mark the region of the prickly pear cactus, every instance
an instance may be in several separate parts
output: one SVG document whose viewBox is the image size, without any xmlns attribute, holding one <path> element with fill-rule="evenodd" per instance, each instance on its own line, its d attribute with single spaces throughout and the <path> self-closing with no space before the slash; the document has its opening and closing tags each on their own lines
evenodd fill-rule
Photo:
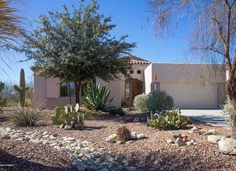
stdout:
<svg viewBox="0 0 236 171">
<path fill-rule="evenodd" d="M 19 86 L 15 85 L 14 84 L 14 89 L 19 93 L 20 103 L 20 104 L 22 107 L 25 106 L 25 99 L 26 91 L 29 90 L 29 87 L 26 87 L 25 82 L 25 74 L 23 69 L 21 69 L 20 74 L 20 84 Z"/>
<path fill-rule="evenodd" d="M 7 101 L 7 99 L 0 96 L 0 113 L 1 113 L 4 111 L 2 110 L 5 105 L 6 107 Z M 1 82 L 0 83 L 0 93 L 4 90 L 5 86 L 5 84 Z"/>
</svg>

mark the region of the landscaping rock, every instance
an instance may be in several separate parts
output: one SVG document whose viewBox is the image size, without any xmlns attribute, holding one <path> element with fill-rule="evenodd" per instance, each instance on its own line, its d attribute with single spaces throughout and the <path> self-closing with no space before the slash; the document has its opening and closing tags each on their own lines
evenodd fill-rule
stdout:
<svg viewBox="0 0 236 171">
<path fill-rule="evenodd" d="M 222 138 L 222 139 L 218 141 L 218 145 L 220 152 L 225 153 L 223 154 L 236 155 L 236 140 L 231 138 Z"/>
<path fill-rule="evenodd" d="M 208 135 L 207 138 L 208 142 L 215 144 L 219 143 L 217 142 L 219 141 L 223 138 L 227 138 L 223 135 Z"/>
<path fill-rule="evenodd" d="M 182 146 L 186 144 L 185 143 L 182 138 L 178 138 L 175 140 L 175 144 L 178 146 Z"/>
<path fill-rule="evenodd" d="M 212 130 L 208 130 L 205 134 L 204 132 L 204 135 L 217 135 L 217 131 L 216 133 L 215 129 L 210 129 Z"/>
<path fill-rule="evenodd" d="M 175 139 L 172 137 L 171 137 L 167 139 L 167 143 L 172 144 L 173 144 L 175 143 Z"/>
</svg>

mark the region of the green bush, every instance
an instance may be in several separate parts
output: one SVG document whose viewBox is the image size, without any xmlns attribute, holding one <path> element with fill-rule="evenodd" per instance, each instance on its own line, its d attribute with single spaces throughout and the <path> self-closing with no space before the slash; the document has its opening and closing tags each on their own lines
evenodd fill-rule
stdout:
<svg viewBox="0 0 236 171">
<path fill-rule="evenodd" d="M 226 100 L 225 104 L 222 106 L 222 114 L 225 119 L 227 122 L 230 127 L 232 124 L 232 114 L 234 110 L 233 107 L 232 102 L 231 104 L 230 100 Z"/>
<path fill-rule="evenodd" d="M 117 137 L 117 140 L 120 141 L 127 141 L 131 139 L 131 133 L 129 129 L 124 126 L 123 126 L 119 128 L 118 128 L 116 133 Z"/>
<path fill-rule="evenodd" d="M 135 96 L 133 106 L 134 104 L 135 109 L 140 112 L 148 112 L 148 108 L 147 103 L 149 97 L 150 96 L 145 94 L 142 94 Z"/>
<path fill-rule="evenodd" d="M 101 86 L 98 85 L 93 85 L 91 89 L 88 89 L 84 92 L 85 96 L 82 101 L 83 104 L 89 109 L 95 110 L 98 111 L 106 111 L 110 109 L 108 106 L 111 103 L 112 99 L 109 99 L 110 93 L 111 92 L 107 90 L 106 86 L 99 87 Z"/>
<path fill-rule="evenodd" d="M 52 123 L 56 125 L 62 125 L 62 127 L 66 127 L 66 126 L 72 129 L 79 128 L 83 128 L 84 126 L 85 114 L 79 112 L 79 104 L 74 105 L 76 106 L 71 105 L 67 105 L 63 107 L 56 107 L 55 111 L 55 115 L 52 118 Z"/>
<path fill-rule="evenodd" d="M 40 119 L 40 113 L 32 109 L 28 108 L 21 108 L 23 109 L 19 109 L 15 114 L 14 116 L 13 114 L 13 122 L 16 126 L 29 127 L 35 126 L 36 124 Z"/>
<path fill-rule="evenodd" d="M 124 116 L 125 114 L 125 112 L 121 109 L 123 108 L 114 108 L 109 110 L 109 114 L 114 115 Z"/>
<path fill-rule="evenodd" d="M 183 129 L 187 127 L 188 125 L 192 124 L 191 120 L 189 118 L 180 115 L 181 113 L 179 109 L 175 109 L 177 110 L 171 110 L 163 111 L 159 114 L 153 114 L 152 113 L 151 118 L 148 118 L 147 126 L 158 129 L 169 130 Z"/>
<path fill-rule="evenodd" d="M 147 106 L 149 111 L 154 113 L 156 112 L 160 112 L 164 110 L 169 110 L 173 108 L 174 106 L 174 102 L 173 98 L 166 93 L 167 92 L 161 91 L 156 91 L 152 92 L 149 96 L 149 97 L 147 101 Z"/>
</svg>

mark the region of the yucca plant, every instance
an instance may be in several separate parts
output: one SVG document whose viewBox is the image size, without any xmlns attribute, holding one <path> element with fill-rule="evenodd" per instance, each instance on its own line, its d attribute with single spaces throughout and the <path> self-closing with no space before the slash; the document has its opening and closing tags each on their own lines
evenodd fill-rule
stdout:
<svg viewBox="0 0 236 171">
<path fill-rule="evenodd" d="M 112 102 L 110 101 L 114 100 L 109 98 L 110 94 L 110 90 L 109 92 L 106 86 L 101 86 L 94 84 L 91 89 L 88 89 L 84 92 L 85 96 L 82 101 L 83 104 L 89 109 L 95 110 L 97 111 L 101 110 L 102 111 L 106 111 L 110 109 L 111 108 L 107 106 Z"/>
</svg>

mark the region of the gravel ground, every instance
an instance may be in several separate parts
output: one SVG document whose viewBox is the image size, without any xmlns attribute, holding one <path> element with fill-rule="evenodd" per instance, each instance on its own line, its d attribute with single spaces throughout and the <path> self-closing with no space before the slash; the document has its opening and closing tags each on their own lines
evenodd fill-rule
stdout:
<svg viewBox="0 0 236 171">
<path fill-rule="evenodd" d="M 32 170 L 49 170 L 62 171 L 66 170 L 71 171 L 76 170 L 72 163 L 71 157 L 66 153 L 52 148 L 52 147 L 41 144 L 36 144 L 18 141 L 14 141 L 10 140 L 0 139 L 1 142 L 0 147 L 0 164 L 4 164 L 13 165 L 11 166 L 6 166 L 0 167 L 0 170 L 18 170 L 20 171 L 25 170 L 23 171 Z"/>
<path fill-rule="evenodd" d="M 42 131 L 47 131 L 60 134 L 64 136 L 71 136 L 83 140 L 87 140 L 99 146 L 107 149 L 115 155 L 119 157 L 125 156 L 128 157 L 129 162 L 144 170 L 198 170 L 229 170 L 236 169 L 236 156 L 230 156 L 221 154 L 216 145 L 209 143 L 204 135 L 200 135 L 197 133 L 189 133 L 189 130 L 167 131 L 161 131 L 148 128 L 145 123 L 139 122 L 136 123 L 130 122 L 135 115 L 113 119 L 105 117 L 99 120 L 90 120 L 85 122 L 86 127 L 83 131 L 75 130 L 63 130 L 49 124 L 49 125 L 40 126 L 32 128 L 20 128 L 29 131 L 35 130 Z M 22 153 L 17 151 L 17 150 L 31 147 L 35 150 L 25 150 L 23 154 L 25 160 L 30 159 L 30 163 L 36 161 L 44 164 L 48 162 L 48 166 L 57 169 L 54 167 L 59 167 L 61 159 L 66 160 L 68 165 L 62 167 L 70 167 L 70 157 L 63 153 L 60 153 L 48 147 L 38 147 L 42 145 L 17 144 L 15 141 L 14 143 L 18 147 L 9 151 L 6 147 L 4 149 L 11 154 L 16 156 Z M 105 138 L 115 132 L 121 126 L 125 126 L 131 130 L 139 133 L 143 133 L 148 138 L 146 139 L 139 140 L 129 144 L 111 144 L 105 141 Z M 187 135 L 188 137 L 197 141 L 197 145 L 193 146 L 185 146 L 179 147 L 167 143 L 166 140 L 174 134 L 178 134 Z M 230 130 L 226 128 L 208 126 L 200 124 L 195 125 L 204 130 L 215 129 L 218 133 L 229 134 Z M 12 127 L 11 123 L 6 119 L 1 122 L 0 120 L 0 125 L 5 126 L 7 125 Z M 40 158 L 42 154 L 47 157 Z M 3 145 L 0 145 L 2 150 Z"/>
</svg>

